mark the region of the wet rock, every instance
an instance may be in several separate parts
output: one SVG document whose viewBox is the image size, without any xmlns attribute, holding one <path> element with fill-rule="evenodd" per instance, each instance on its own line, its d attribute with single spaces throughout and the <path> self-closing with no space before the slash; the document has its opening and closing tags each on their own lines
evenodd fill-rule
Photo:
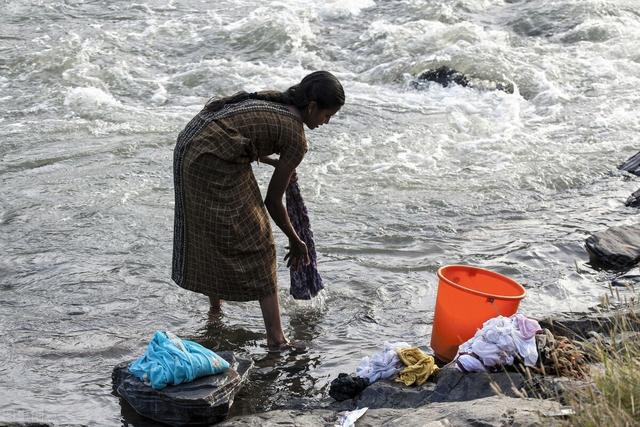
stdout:
<svg viewBox="0 0 640 427">
<path fill-rule="evenodd" d="M 440 84 L 445 87 L 446 87 L 453 83 L 457 84 L 464 87 L 468 86 L 469 82 L 466 76 L 458 71 L 445 66 L 442 66 L 434 70 L 427 70 L 418 76 L 418 80 L 435 82 Z"/>
<path fill-rule="evenodd" d="M 630 207 L 640 207 L 640 189 L 638 190 L 637 190 L 628 197 L 625 203 L 625 206 Z"/>
<path fill-rule="evenodd" d="M 601 267 L 618 269 L 627 268 L 637 263 L 640 259 L 640 224 L 633 225 L 615 226 L 601 232 L 595 233 L 586 239 L 585 244 L 588 253 L 593 264 Z"/>
<path fill-rule="evenodd" d="M 114 391 L 124 399 L 138 414 L 156 421 L 175 426 L 189 426 L 208 425 L 223 420 L 227 417 L 235 395 L 248 375 L 249 370 L 253 364 L 252 360 L 238 358 L 231 352 L 219 352 L 218 354 L 230 363 L 232 368 L 221 374 L 203 377 L 189 383 L 172 386 L 168 386 L 161 390 L 155 390 L 138 379 L 128 371 L 128 361 L 115 366 L 112 376 Z"/>
<path fill-rule="evenodd" d="M 640 151 L 618 167 L 618 169 L 626 171 L 635 175 L 640 176 Z"/>
<path fill-rule="evenodd" d="M 504 82 L 484 80 L 470 77 L 457 70 L 444 65 L 436 69 L 427 70 L 420 74 L 412 84 L 414 88 L 420 88 L 424 82 L 434 82 L 446 87 L 455 84 L 465 87 L 470 87 L 481 90 L 498 90 L 510 93 L 514 92 L 513 84 Z"/>
<path fill-rule="evenodd" d="M 620 287 L 630 287 L 632 288 L 640 284 L 640 268 L 636 267 L 621 275 L 612 280 L 611 283 L 613 286 Z"/>
</svg>

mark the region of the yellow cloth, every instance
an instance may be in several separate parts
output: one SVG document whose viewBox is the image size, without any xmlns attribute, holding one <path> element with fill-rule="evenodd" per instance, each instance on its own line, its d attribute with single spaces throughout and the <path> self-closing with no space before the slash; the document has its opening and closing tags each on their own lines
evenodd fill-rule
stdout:
<svg viewBox="0 0 640 427">
<path fill-rule="evenodd" d="M 413 384 L 422 385 L 431 375 L 440 369 L 435 365 L 435 361 L 433 357 L 425 353 L 417 347 L 395 349 L 400 359 L 406 366 L 399 374 L 396 381 L 401 382 L 408 386 Z"/>
</svg>

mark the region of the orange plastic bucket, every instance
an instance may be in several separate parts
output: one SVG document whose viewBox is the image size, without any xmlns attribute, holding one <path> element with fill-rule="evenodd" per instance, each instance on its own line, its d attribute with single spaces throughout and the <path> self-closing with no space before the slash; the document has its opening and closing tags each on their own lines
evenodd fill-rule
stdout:
<svg viewBox="0 0 640 427">
<path fill-rule="evenodd" d="M 524 288 L 515 281 L 503 275 L 481 268 L 462 265 L 448 265 L 440 268 L 437 273 L 439 280 L 434 317 L 431 341 L 431 346 L 436 356 L 443 361 L 448 362 L 454 358 L 460 345 L 472 337 L 484 322 L 499 315 L 510 316 L 516 313 L 520 302 L 525 296 L 526 292 Z"/>
</svg>

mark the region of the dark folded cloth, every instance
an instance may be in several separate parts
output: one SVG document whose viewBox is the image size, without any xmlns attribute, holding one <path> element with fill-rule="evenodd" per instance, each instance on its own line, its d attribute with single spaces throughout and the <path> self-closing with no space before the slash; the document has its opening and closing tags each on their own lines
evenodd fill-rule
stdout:
<svg viewBox="0 0 640 427">
<path fill-rule="evenodd" d="M 301 195 L 297 181 L 290 183 L 286 191 L 286 204 L 288 215 L 294 229 L 300 238 L 305 242 L 311 262 L 307 265 L 301 265 L 295 269 L 292 264 L 290 271 L 291 281 L 290 293 L 294 299 L 300 299 L 309 300 L 318 294 L 324 287 L 322 280 L 317 270 L 317 259 L 313 237 L 307 210 Z"/>
<path fill-rule="evenodd" d="M 368 379 L 355 376 L 351 376 L 345 373 L 340 373 L 338 377 L 331 382 L 330 386 L 329 395 L 337 401 L 341 401 L 353 398 L 360 394 L 370 383 Z"/>
</svg>

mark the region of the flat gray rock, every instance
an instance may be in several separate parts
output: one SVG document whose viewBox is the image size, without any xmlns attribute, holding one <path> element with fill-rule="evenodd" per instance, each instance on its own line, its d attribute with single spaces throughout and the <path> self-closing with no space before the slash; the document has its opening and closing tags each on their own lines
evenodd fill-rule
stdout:
<svg viewBox="0 0 640 427">
<path fill-rule="evenodd" d="M 443 368 L 438 376 L 437 384 L 434 391 L 429 400 L 431 402 L 462 402 L 494 396 L 498 394 L 509 397 L 521 397 L 525 396 L 524 390 L 525 386 L 525 379 L 519 372 L 473 373 L 464 373 L 455 368 L 454 364 L 449 364 Z"/>
<path fill-rule="evenodd" d="M 393 408 L 397 409 L 408 408 L 415 408 L 426 404 L 436 387 L 435 383 L 431 382 L 427 382 L 421 386 L 406 386 L 400 383 L 392 381 L 385 380 L 376 382 L 365 389 L 356 400 L 357 407 L 382 408 Z"/>
<path fill-rule="evenodd" d="M 585 244 L 588 253 L 592 262 L 599 266 L 619 269 L 631 267 L 640 260 L 640 224 L 633 225 L 616 226 L 600 232 L 595 233 L 586 239 Z"/>
<path fill-rule="evenodd" d="M 223 420 L 227 417 L 235 395 L 239 390 L 253 364 L 251 360 L 238 358 L 231 352 L 219 352 L 218 354 L 230 363 L 231 368 L 221 374 L 202 377 L 188 383 L 172 386 L 168 386 L 161 390 L 155 390 L 141 381 L 128 371 L 128 361 L 115 366 L 112 376 L 114 390 L 139 414 L 150 419 L 173 426 L 195 426 L 208 425 Z"/>
<path fill-rule="evenodd" d="M 369 409 L 355 424 L 359 427 L 396 426 L 409 427 L 419 427 L 454 426 L 458 427 L 499 426 L 503 425 L 527 427 L 554 425 L 557 419 L 555 415 L 561 413 L 562 408 L 559 403 L 548 400 L 512 398 L 505 396 L 494 396 L 471 401 L 457 402 L 440 402 L 428 404 L 411 410 L 390 408 Z M 307 411 L 280 410 L 245 416 L 234 417 L 218 425 L 223 426 L 260 427 L 267 425 L 290 426 L 303 427 L 334 426 L 341 413 L 324 409 L 316 409 Z"/>
<path fill-rule="evenodd" d="M 421 386 L 406 386 L 400 383 L 392 381 L 379 381 L 366 388 L 355 401 L 352 407 L 387 408 L 401 409 L 406 408 L 417 408 L 429 403 L 440 402 L 463 402 L 493 396 L 499 394 L 511 397 L 522 397 L 526 395 L 525 390 L 526 385 L 524 377 L 516 372 L 478 373 L 461 373 L 453 364 L 449 364 L 440 370 L 436 378 L 437 382 L 429 381 Z M 345 409 L 343 406 L 331 409 Z"/>
</svg>

